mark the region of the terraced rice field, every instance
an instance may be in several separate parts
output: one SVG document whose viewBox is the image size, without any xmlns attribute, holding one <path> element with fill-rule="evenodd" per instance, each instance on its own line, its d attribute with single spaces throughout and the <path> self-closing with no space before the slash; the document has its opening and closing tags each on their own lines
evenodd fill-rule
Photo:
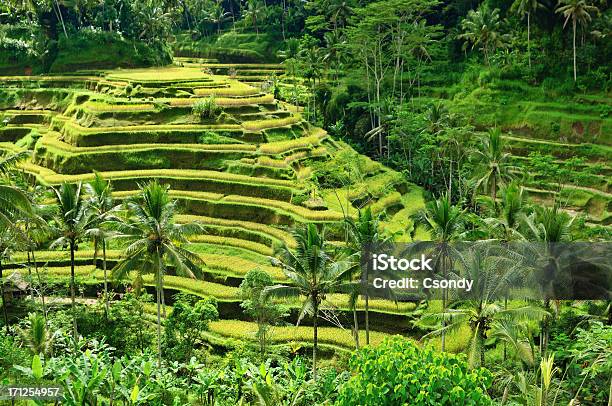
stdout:
<svg viewBox="0 0 612 406">
<path fill-rule="evenodd" d="M 427 96 L 422 98 L 421 103 L 447 103 L 453 111 L 467 117 L 478 131 L 485 131 L 494 123 L 501 127 L 514 163 L 521 169 L 517 176 L 523 179 L 531 198 L 540 203 L 551 205 L 556 200 L 567 210 L 573 213 L 586 213 L 588 225 L 612 225 L 612 191 L 610 182 L 612 171 L 612 118 L 609 107 L 612 101 L 607 95 L 579 95 L 571 98 L 548 97 L 539 89 L 517 81 L 501 80 L 493 84 L 477 88 L 470 94 L 455 95 L 451 103 L 449 99 L 449 89 L 442 87 L 434 87 L 422 89 Z M 550 162 L 535 168 L 532 164 L 534 156 L 545 156 Z M 521 94 L 525 96 L 517 100 L 516 94 Z"/>
<path fill-rule="evenodd" d="M 179 221 L 198 221 L 205 225 L 206 232 L 193 239 L 192 249 L 205 261 L 204 280 L 195 281 L 170 275 L 166 283 L 169 289 L 181 290 L 236 305 L 240 300 L 238 288 L 241 279 L 251 268 L 265 269 L 277 282 L 286 280 L 280 268 L 272 266 L 269 258 L 279 244 L 294 245 L 290 230 L 301 223 L 316 222 L 327 226 L 329 236 L 340 243 L 345 212 L 354 217 L 360 207 L 371 206 L 375 212 L 386 214 L 384 227 L 399 233 L 398 238 L 408 239 L 412 226 L 407 216 L 423 205 L 422 189 L 403 181 L 400 175 L 368 159 L 365 172 L 361 182 L 335 190 L 318 188 L 311 170 L 312 163 L 328 160 L 351 147 L 333 140 L 322 130 L 311 126 L 299 114 L 288 110 L 272 96 L 251 85 L 260 72 L 280 72 L 279 66 L 228 66 L 216 64 L 203 69 L 201 62 L 177 60 L 178 66 L 154 69 L 116 70 L 87 75 L 0 78 L 0 150 L 15 152 L 31 150 L 31 157 L 19 167 L 41 184 L 54 186 L 64 182 L 85 182 L 93 178 L 93 170 L 112 181 L 116 199 L 123 199 L 135 193 L 140 183 L 154 177 L 171 186 L 171 195 L 179 201 L 182 211 Z M 38 252 L 38 264 L 48 278 L 67 278 L 68 253 L 64 251 Z M 99 283 L 102 277 L 100 260 L 93 265 L 93 250 L 77 251 L 78 276 L 88 283 Z M 414 309 L 413 304 L 372 299 L 370 308 L 382 318 L 404 317 Z M 244 330 L 247 336 L 253 328 L 238 315 L 225 314 L 225 319 L 214 325 L 213 333 L 232 337 Z M 212 96 L 223 111 L 215 118 L 203 119 L 191 112 L 193 103 Z M 340 312 L 348 312 L 348 298 L 342 295 L 330 295 L 325 305 Z M 339 339 L 329 339 L 329 344 L 351 346 L 350 330 L 337 329 Z M 108 251 L 110 268 L 120 255 L 119 250 Z M 330 338 L 334 336 L 334 327 L 328 326 Z M 383 321 L 372 327 L 384 329 Z M 285 340 L 280 334 L 275 340 Z"/>
</svg>

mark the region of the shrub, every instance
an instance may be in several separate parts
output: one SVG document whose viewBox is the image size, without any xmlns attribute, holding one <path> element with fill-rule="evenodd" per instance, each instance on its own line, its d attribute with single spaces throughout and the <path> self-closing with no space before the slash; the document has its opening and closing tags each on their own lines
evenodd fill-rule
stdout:
<svg viewBox="0 0 612 406">
<path fill-rule="evenodd" d="M 193 114 L 200 117 L 201 120 L 205 120 L 216 119 L 219 115 L 222 110 L 217 104 L 214 94 L 209 96 L 210 97 L 199 100 L 193 104 L 192 109 Z"/>
<path fill-rule="evenodd" d="M 418 347 L 413 343 L 398 336 L 387 340 L 377 347 L 365 347 L 351 357 L 350 366 L 356 373 L 340 389 L 336 405 L 374 404 L 379 405 L 390 405 L 409 404 L 413 406 L 424 405 L 490 405 L 493 403 L 485 391 L 491 383 L 491 374 L 485 369 L 469 370 L 464 356 L 438 352 L 430 347 L 423 349 Z"/>
</svg>

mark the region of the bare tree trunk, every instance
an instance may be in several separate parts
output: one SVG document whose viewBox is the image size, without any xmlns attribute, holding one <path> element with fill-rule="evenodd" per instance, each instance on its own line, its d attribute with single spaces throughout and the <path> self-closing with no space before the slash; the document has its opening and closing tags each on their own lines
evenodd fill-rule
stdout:
<svg viewBox="0 0 612 406">
<path fill-rule="evenodd" d="M 573 19 L 573 64 L 574 82 L 578 81 L 577 80 L 577 75 L 576 54 L 576 19 Z"/>
<path fill-rule="evenodd" d="M 67 37 L 67 33 L 64 22 L 60 7 L 60 6 L 57 0 L 55 0 L 54 3 L 56 5 L 57 9 L 56 15 L 59 17 L 66 39 Z"/>
</svg>

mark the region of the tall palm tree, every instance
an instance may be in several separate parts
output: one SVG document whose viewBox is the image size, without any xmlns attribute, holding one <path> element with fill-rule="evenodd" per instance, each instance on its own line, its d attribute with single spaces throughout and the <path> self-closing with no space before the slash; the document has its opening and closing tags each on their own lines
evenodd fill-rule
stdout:
<svg viewBox="0 0 612 406">
<path fill-rule="evenodd" d="M 482 148 L 473 150 L 471 156 L 472 160 L 476 162 L 475 177 L 476 178 L 475 189 L 483 188 L 484 192 L 490 191 L 493 202 L 497 201 L 497 189 L 511 181 L 515 177 L 513 173 L 520 169 L 511 163 L 511 154 L 505 151 L 505 145 L 500 128 L 494 128 L 489 130 L 488 134 L 481 141 Z"/>
<path fill-rule="evenodd" d="M 203 230 L 197 223 L 180 224 L 174 223 L 177 212 L 177 202 L 170 199 L 168 191 L 170 187 L 161 185 L 156 179 L 140 187 L 140 193 L 127 201 L 129 216 L 127 223 L 115 222 L 115 226 L 120 233 L 116 238 L 127 242 L 129 246 L 125 250 L 125 258 L 116 265 L 113 270 L 113 276 L 118 279 L 126 277 L 131 271 L 137 272 L 136 281 L 140 285 L 143 274 L 153 274 L 156 286 L 157 320 L 158 363 L 161 367 L 161 312 L 163 285 L 163 278 L 169 266 L 178 274 L 192 278 L 201 277 L 201 267 L 204 263 L 200 257 L 185 247 L 189 242 L 187 237 Z"/>
<path fill-rule="evenodd" d="M 370 345 L 369 310 L 369 293 L 368 286 L 369 276 L 371 269 L 371 262 L 362 257 L 363 250 L 376 250 L 375 246 L 378 246 L 388 241 L 388 238 L 381 235 L 379 231 L 379 218 L 373 215 L 370 207 L 359 211 L 356 221 L 349 217 L 346 218 L 349 239 L 347 244 L 349 249 L 359 265 L 361 281 L 361 289 L 365 302 L 365 315 L 366 345 Z"/>
<path fill-rule="evenodd" d="M 218 2 L 213 5 L 211 10 L 209 12 L 208 16 L 211 22 L 217 25 L 217 33 L 220 34 L 222 24 L 230 20 L 233 14 L 226 12 L 222 5 Z"/>
<path fill-rule="evenodd" d="M 521 16 L 526 16 L 527 20 L 527 43 L 528 59 L 529 67 L 531 67 L 530 39 L 530 23 L 531 15 L 539 9 L 544 7 L 539 0 L 515 0 L 511 7 L 512 11 Z"/>
<path fill-rule="evenodd" d="M 330 244 L 325 240 L 325 230 L 319 232 L 315 224 L 310 223 L 294 231 L 293 235 L 297 245 L 293 250 L 284 245 L 280 251 L 280 261 L 274 261 L 281 265 L 286 276 L 291 281 L 291 285 L 275 285 L 264 290 L 265 294 L 281 297 L 305 297 L 299 315 L 297 324 L 308 314 L 313 316 L 313 377 L 316 381 L 316 366 L 318 343 L 318 322 L 321 305 L 327 294 L 346 289 L 350 285 L 350 278 L 353 268 L 343 261 L 334 261 Z"/>
<path fill-rule="evenodd" d="M 87 204 L 93 217 L 92 227 L 85 234 L 93 241 L 95 250 L 94 260 L 96 259 L 98 248 L 102 248 L 102 261 L 104 277 L 104 288 L 105 314 L 108 315 L 109 308 L 108 287 L 106 250 L 108 238 L 112 236 L 111 232 L 104 226 L 105 222 L 111 221 L 116 219 L 115 212 L 119 209 L 114 207 L 114 201 L 112 195 L 112 187 L 110 182 L 102 178 L 99 173 L 95 173 L 95 178 L 84 186 L 87 193 Z"/>
<path fill-rule="evenodd" d="M 345 0 L 332 0 L 327 3 L 327 11 L 330 15 L 330 20 L 333 24 L 333 31 L 336 32 L 340 28 L 344 28 L 348 20 L 353 13 L 351 3 Z"/>
<path fill-rule="evenodd" d="M 505 187 L 501 188 L 501 197 L 499 206 L 491 198 L 484 196 L 482 200 L 488 205 L 493 216 L 484 218 L 484 222 L 488 236 L 497 239 L 506 246 L 513 241 L 524 241 L 525 237 L 521 231 L 524 217 L 528 211 L 527 197 L 523 187 L 519 185 L 516 181 L 513 181 Z M 515 326 L 509 325 L 501 325 L 501 330 L 503 333 L 498 334 L 504 343 L 503 353 L 506 360 L 508 342 L 515 347 L 520 354 L 526 354 L 523 348 L 517 348 L 522 345 L 517 336 Z M 507 309 L 508 305 L 509 290 L 506 290 L 504 300 L 504 309 Z"/>
<path fill-rule="evenodd" d="M 243 12 L 243 16 L 245 20 L 250 20 L 252 25 L 255 30 L 257 36 L 259 33 L 259 28 L 258 21 L 263 20 L 266 12 L 265 8 L 259 0 L 248 0 L 246 9 Z"/>
<path fill-rule="evenodd" d="M 531 215 L 524 217 L 525 234 L 530 241 L 540 242 L 544 244 L 545 248 L 545 252 L 538 252 L 534 253 L 535 260 L 544 263 L 544 267 L 548 273 L 556 274 L 559 263 L 558 259 L 560 255 L 558 243 L 571 241 L 572 237 L 571 232 L 573 222 L 575 218 L 560 209 L 559 205 L 556 204 L 552 207 L 548 207 L 536 206 L 534 211 Z M 542 355 L 546 354 L 548 342 L 549 324 L 548 317 L 542 322 L 541 353 Z M 552 283 L 553 277 L 547 277 L 540 280 L 544 293 L 544 308 L 549 311 L 551 299 L 548 294 L 548 284 Z"/>
<path fill-rule="evenodd" d="M 24 152 L 7 156 L 0 159 L 0 230 L 4 230 L 0 238 L 8 244 L 14 242 L 12 235 L 20 234 L 18 229 L 15 225 L 17 218 L 30 214 L 32 210 L 30 201 L 23 191 L 11 184 L 11 180 L 10 176 L 16 164 L 27 157 L 30 153 Z M 0 257 L 0 296 L 2 303 L 7 333 L 9 327 L 7 309 L 4 292 L 3 277 L 3 271 Z M 5 249 L 3 247 L 0 255 L 4 256 Z"/>
<path fill-rule="evenodd" d="M 578 24 L 586 26 L 592 19 L 591 14 L 589 13 L 599 14 L 599 9 L 595 6 L 589 5 L 586 0 L 560 0 L 559 5 L 555 11 L 565 16 L 564 29 L 571 18 L 572 23 L 573 39 L 573 68 L 574 80 L 576 83 L 577 77 L 576 50 L 576 29 Z"/>
<path fill-rule="evenodd" d="M 501 22 L 498 9 L 491 10 L 488 6 L 481 6 L 476 11 L 470 10 L 466 18 L 461 23 L 461 27 L 464 32 L 457 37 L 464 40 L 464 50 L 471 43 L 471 49 L 479 47 L 483 52 L 487 65 L 490 65 L 490 54 L 498 48 L 502 48 L 506 46 L 508 42 L 508 35 L 501 32 Z"/>
<path fill-rule="evenodd" d="M 450 198 L 448 194 L 444 194 L 438 199 L 431 201 L 426 204 L 425 208 L 419 211 L 412 216 L 413 224 L 412 234 L 414 239 L 417 228 L 421 227 L 430 233 L 435 259 L 435 266 L 436 270 L 441 272 L 446 279 L 448 272 L 452 269 L 453 259 L 456 253 L 449 244 L 460 240 L 465 229 L 466 219 L 465 211 L 451 203 Z M 447 292 L 443 291 L 442 306 L 443 312 L 446 312 L 447 300 Z M 445 328 L 441 332 L 441 350 L 445 351 Z M 445 325 L 445 320 L 443 319 L 441 324 Z"/>
<path fill-rule="evenodd" d="M 82 191 L 82 184 L 79 182 L 76 186 L 66 183 L 62 183 L 60 187 L 53 189 L 56 200 L 56 213 L 54 221 L 57 228 L 56 232 L 60 235 L 50 246 L 51 248 L 64 247 L 68 247 L 70 251 L 70 261 L 71 273 L 70 284 L 71 306 L 73 322 L 73 333 L 74 345 L 77 346 L 77 329 L 75 295 L 75 252 L 86 235 L 87 230 L 92 226 L 92 215 L 83 198 Z"/>
<path fill-rule="evenodd" d="M 471 333 L 470 339 L 467 347 L 468 361 L 471 367 L 485 366 L 485 342 L 488 336 L 488 332 L 493 328 L 501 328 L 498 337 L 502 337 L 501 329 L 509 330 L 517 325 L 521 321 L 541 319 L 545 312 L 540 308 L 528 305 L 512 309 L 505 309 L 499 303 L 499 299 L 507 289 L 522 276 L 522 267 L 515 260 L 513 255 L 500 255 L 492 250 L 492 244 L 481 244 L 473 247 L 460 257 L 458 267 L 461 276 L 473 281 L 473 289 L 454 302 L 451 308 L 435 314 L 429 314 L 422 317 L 424 323 L 443 320 L 449 321 L 438 329 L 424 336 L 424 338 L 456 330 L 464 326 L 469 326 Z M 517 348 L 522 353 L 526 352 L 525 343 L 516 340 Z M 526 356 L 527 360 L 534 358 Z"/>
</svg>

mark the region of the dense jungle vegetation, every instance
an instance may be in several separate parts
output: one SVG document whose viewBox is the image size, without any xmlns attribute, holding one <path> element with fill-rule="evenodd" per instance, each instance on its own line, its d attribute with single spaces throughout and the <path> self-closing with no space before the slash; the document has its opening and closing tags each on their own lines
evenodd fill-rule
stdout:
<svg viewBox="0 0 612 406">
<path fill-rule="evenodd" d="M 508 293 L 543 266 L 561 267 L 555 243 L 610 243 L 612 128 L 611 105 L 612 11 L 605 0 L 307 0 L 1 0 L 0 15 L 0 385 L 60 386 L 62 405 L 538 405 L 612 405 L 612 319 L 609 258 L 604 266 L 609 276 L 599 283 L 605 294 L 592 300 L 518 299 Z M 404 300 L 369 289 L 363 249 L 378 244 L 430 241 L 436 276 L 452 274 L 477 280 L 474 294 Z M 539 257 L 511 251 L 514 243 L 533 242 L 548 247 Z M 512 261 L 480 256 L 487 243 L 506 247 Z M 462 240 L 483 244 L 460 254 L 447 247 Z M 53 400 L 15 400 L 13 404 L 58 404 Z"/>
</svg>

